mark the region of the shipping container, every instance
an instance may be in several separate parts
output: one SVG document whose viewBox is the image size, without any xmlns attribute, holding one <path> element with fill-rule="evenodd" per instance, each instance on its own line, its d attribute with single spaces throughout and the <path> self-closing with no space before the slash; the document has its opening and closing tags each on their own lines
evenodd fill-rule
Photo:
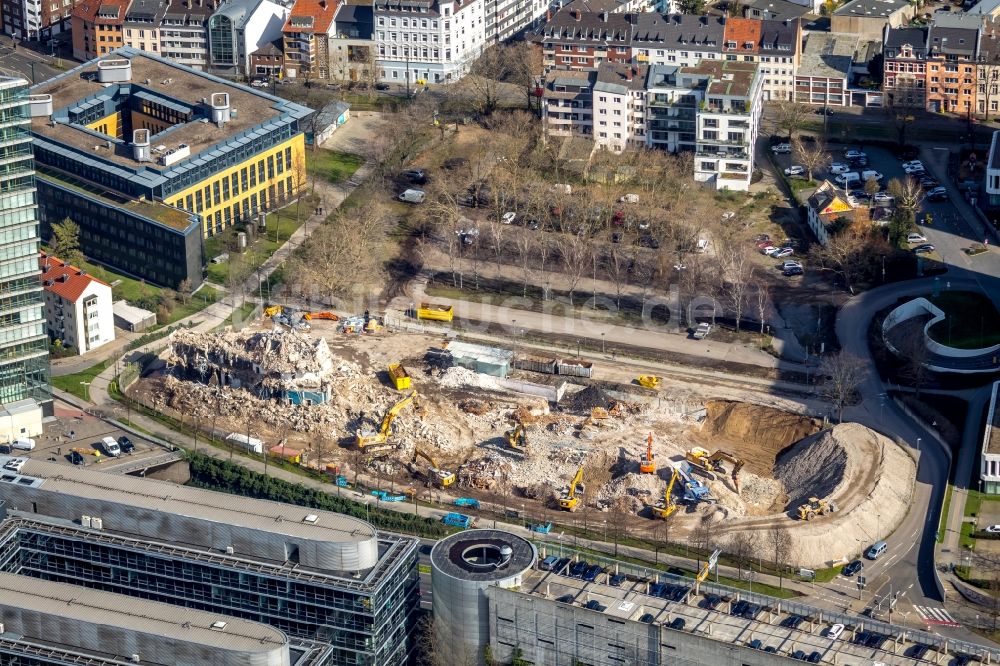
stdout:
<svg viewBox="0 0 1000 666">
<path fill-rule="evenodd" d="M 589 378 L 593 376 L 593 364 L 585 361 L 561 359 L 557 365 L 557 374 L 561 375 L 581 377 Z"/>
</svg>

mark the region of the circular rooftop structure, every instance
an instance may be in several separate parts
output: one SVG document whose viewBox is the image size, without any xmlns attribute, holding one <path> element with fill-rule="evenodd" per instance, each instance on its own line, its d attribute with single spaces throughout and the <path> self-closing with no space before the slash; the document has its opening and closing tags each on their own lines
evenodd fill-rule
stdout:
<svg viewBox="0 0 1000 666">
<path fill-rule="evenodd" d="M 531 542 L 524 538 L 505 531 L 493 529 L 473 529 L 454 534 L 438 542 L 430 553 L 436 638 L 441 645 L 447 645 L 450 649 L 438 651 L 444 666 L 471 664 L 470 659 L 478 659 L 489 640 L 489 601 L 486 590 L 493 586 L 511 588 L 520 587 L 525 573 L 532 569 L 537 559 L 537 550 Z"/>
</svg>

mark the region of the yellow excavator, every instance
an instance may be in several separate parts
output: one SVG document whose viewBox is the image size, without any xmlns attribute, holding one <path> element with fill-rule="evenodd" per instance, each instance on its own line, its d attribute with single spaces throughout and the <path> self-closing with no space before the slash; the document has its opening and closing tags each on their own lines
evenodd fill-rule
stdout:
<svg viewBox="0 0 1000 666">
<path fill-rule="evenodd" d="M 644 457 L 640 461 L 640 472 L 654 474 L 656 473 L 655 459 L 652 450 L 653 436 L 650 432 L 647 439 L 647 451 Z"/>
<path fill-rule="evenodd" d="M 835 512 L 839 509 L 833 500 L 829 500 L 811 497 L 808 502 L 799 506 L 797 512 L 798 519 L 809 521 L 818 516 L 822 516 Z"/>
<path fill-rule="evenodd" d="M 676 510 L 678 506 L 672 495 L 673 489 L 676 482 L 680 475 L 677 467 L 671 467 L 672 471 L 671 479 L 666 487 L 663 500 L 657 501 L 657 504 L 651 506 L 653 516 L 663 519 L 669 518 Z"/>
<path fill-rule="evenodd" d="M 583 477 L 583 466 L 581 465 L 571 482 L 568 491 L 559 500 L 559 504 L 561 509 L 574 512 L 580 499 L 576 496 L 577 488 L 581 484 Z"/>
<path fill-rule="evenodd" d="M 701 447 L 694 447 L 686 452 L 685 456 L 687 461 L 700 470 L 710 474 L 726 472 L 720 462 L 725 461 L 733 465 L 730 475 L 735 490 L 739 495 L 740 489 L 738 476 L 745 462 L 727 451 L 718 450 L 712 453 Z"/>
<path fill-rule="evenodd" d="M 452 472 L 441 469 L 430 455 L 418 448 L 415 448 L 412 463 L 416 463 L 418 457 L 425 459 L 430 464 L 429 471 L 429 475 L 437 486 L 441 488 L 445 488 L 453 484 L 456 479 L 456 475 Z"/>
<path fill-rule="evenodd" d="M 378 431 L 364 431 L 359 428 L 356 432 L 356 444 L 359 450 L 366 451 L 372 447 L 386 444 L 391 433 L 391 427 L 393 422 L 401 410 L 412 402 L 416 403 L 418 396 L 417 391 L 412 391 L 410 394 L 400 400 L 387 411 L 382 421 Z"/>
<path fill-rule="evenodd" d="M 263 310 L 263 317 L 270 318 L 282 313 L 283 309 L 281 305 L 273 305 L 268 307 Z"/>
<path fill-rule="evenodd" d="M 510 448 L 521 453 L 526 456 L 528 443 L 527 439 L 526 430 L 522 422 L 518 421 L 513 429 L 505 432 L 505 437 Z"/>
</svg>

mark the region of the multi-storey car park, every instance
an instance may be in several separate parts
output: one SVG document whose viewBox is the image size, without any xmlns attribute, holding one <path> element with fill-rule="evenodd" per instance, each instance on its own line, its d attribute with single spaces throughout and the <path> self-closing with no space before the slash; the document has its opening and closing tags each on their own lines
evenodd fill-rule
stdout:
<svg viewBox="0 0 1000 666">
<path fill-rule="evenodd" d="M 257 622 L 140 599 L 123 600 L 120 595 L 93 590 L 84 590 L 74 585 L 34 579 L 0 572 L 0 663 L 62 666 L 73 664 L 107 666 L 139 663 L 153 665 L 192 664 L 246 666 L 303 666 L 321 663 L 330 647 L 307 641 L 290 641 L 281 631 Z"/>
<path fill-rule="evenodd" d="M 81 226 L 81 246 L 89 257 L 152 282 L 173 287 L 186 278 L 196 285 L 202 280 L 202 240 L 242 221 L 250 221 L 294 198 L 305 183 L 303 119 L 311 112 L 305 107 L 126 46 L 103 58 L 91 61 L 31 88 L 30 104 L 43 234 L 67 216 Z"/>
<path fill-rule="evenodd" d="M 517 535 L 489 529 L 460 532 L 438 542 L 431 553 L 435 632 L 449 641 L 441 663 L 458 666 L 471 654 L 483 654 L 487 646 L 498 663 L 508 663 L 515 654 L 528 663 L 561 666 L 588 664 L 711 666 L 765 666 L 805 662 L 847 666 L 994 663 L 1000 658 L 1000 650 L 870 618 L 820 609 L 707 581 L 702 582 L 558 546 L 538 547 Z M 837 624 L 843 632 L 836 638 L 830 633 Z M 881 606 L 888 612 L 891 598 Z"/>
<path fill-rule="evenodd" d="M 0 509 L 0 572 L 64 583 L 241 618 L 272 626 L 292 638 L 329 644 L 324 664 L 383 666 L 406 663 L 412 649 L 411 638 L 420 599 L 416 565 L 417 539 L 378 532 L 368 523 L 336 513 L 229 495 L 147 479 L 68 467 L 57 463 L 0 456 Z"/>
</svg>

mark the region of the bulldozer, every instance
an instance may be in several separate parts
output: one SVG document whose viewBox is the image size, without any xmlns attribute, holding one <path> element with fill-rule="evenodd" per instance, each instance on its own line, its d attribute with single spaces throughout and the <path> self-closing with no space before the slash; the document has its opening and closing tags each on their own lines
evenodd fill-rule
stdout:
<svg viewBox="0 0 1000 666">
<path fill-rule="evenodd" d="M 441 469 L 430 455 L 418 448 L 415 448 L 412 462 L 414 465 L 419 457 L 424 459 L 430 464 L 428 477 L 440 488 L 445 488 L 453 484 L 456 479 L 456 475 L 452 472 Z"/>
<path fill-rule="evenodd" d="M 508 444 L 511 449 L 519 452 L 526 456 L 528 444 L 526 429 L 522 423 L 518 421 L 513 429 L 505 431 L 505 437 Z"/>
<path fill-rule="evenodd" d="M 559 504 L 561 509 L 569 511 L 575 511 L 579 501 L 579 499 L 576 495 L 583 478 L 583 466 L 581 465 L 572 480 L 567 492 L 560 497 Z"/>
<path fill-rule="evenodd" d="M 686 452 L 685 458 L 695 469 L 699 470 L 714 479 L 714 473 L 725 474 L 725 469 L 721 464 L 722 460 L 731 463 L 733 467 L 730 475 L 736 494 L 740 493 L 739 478 L 739 473 L 745 464 L 743 460 L 726 451 L 718 450 L 712 453 L 701 447 L 694 447 Z"/>
<path fill-rule="evenodd" d="M 835 512 L 839 509 L 833 500 L 821 499 L 812 496 L 806 503 L 799 506 L 797 510 L 797 517 L 801 520 L 809 521 L 818 516 L 823 516 Z"/>
<path fill-rule="evenodd" d="M 650 432 L 647 439 L 647 451 L 644 457 L 641 458 L 640 463 L 640 473 L 648 473 L 655 474 L 656 470 L 655 459 L 652 450 L 653 435 Z"/>
<path fill-rule="evenodd" d="M 417 402 L 418 394 L 415 390 L 400 400 L 387 411 L 382 421 L 378 431 L 364 431 L 359 428 L 356 432 L 356 445 L 359 450 L 374 453 L 393 448 L 387 446 L 393 422 L 401 410 L 412 402 L 418 406 Z"/>
<path fill-rule="evenodd" d="M 659 389 L 661 381 L 661 377 L 653 375 L 640 375 L 637 379 L 638 384 L 646 388 L 653 389 Z"/>
</svg>

